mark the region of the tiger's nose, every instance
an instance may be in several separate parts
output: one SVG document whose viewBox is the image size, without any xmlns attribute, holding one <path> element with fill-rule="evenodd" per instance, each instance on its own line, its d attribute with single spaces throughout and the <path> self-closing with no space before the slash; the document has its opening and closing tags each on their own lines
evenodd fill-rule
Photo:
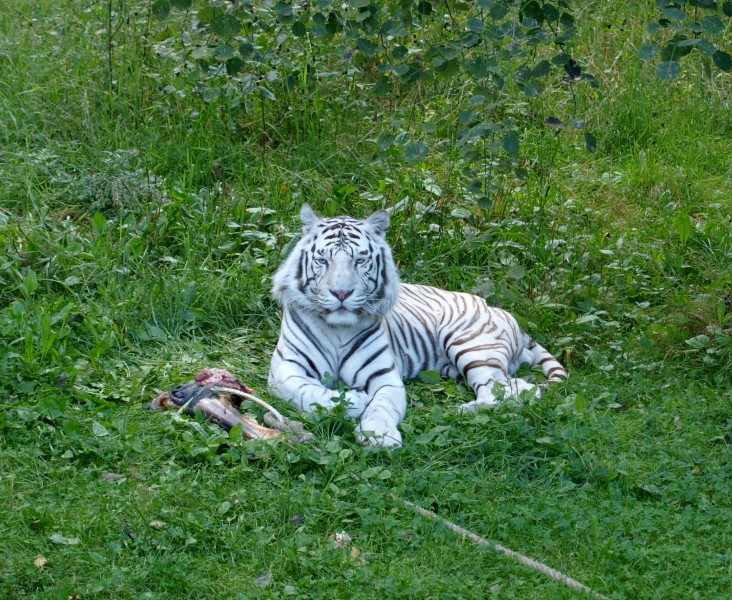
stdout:
<svg viewBox="0 0 732 600">
<path fill-rule="evenodd" d="M 342 302 L 346 300 L 352 294 L 354 290 L 336 290 L 330 289 L 330 293 Z"/>
</svg>

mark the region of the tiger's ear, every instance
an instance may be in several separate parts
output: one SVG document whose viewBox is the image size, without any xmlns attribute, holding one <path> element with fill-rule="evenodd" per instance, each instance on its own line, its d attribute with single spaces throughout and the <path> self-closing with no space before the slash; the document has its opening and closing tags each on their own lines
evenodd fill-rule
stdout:
<svg viewBox="0 0 732 600">
<path fill-rule="evenodd" d="M 304 204 L 301 208 L 300 215 L 300 219 L 303 225 L 303 233 L 306 234 L 320 221 L 320 217 L 316 214 L 308 204 Z"/>
<path fill-rule="evenodd" d="M 374 230 L 379 236 L 384 237 L 390 225 L 390 218 L 388 212 L 381 210 L 372 214 L 366 221 Z"/>
</svg>

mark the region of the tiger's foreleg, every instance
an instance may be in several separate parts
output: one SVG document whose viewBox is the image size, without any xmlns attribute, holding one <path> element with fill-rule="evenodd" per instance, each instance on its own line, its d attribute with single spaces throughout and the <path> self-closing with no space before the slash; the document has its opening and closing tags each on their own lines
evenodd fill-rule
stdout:
<svg viewBox="0 0 732 600">
<path fill-rule="evenodd" d="M 344 393 L 325 387 L 323 383 L 306 372 L 292 357 L 284 360 L 276 354 L 272 361 L 269 377 L 269 386 L 272 394 L 284 400 L 292 403 L 300 410 L 306 412 L 313 412 L 320 407 L 330 411 L 341 401 L 345 401 L 348 407 L 348 416 L 352 418 L 359 418 L 364 411 L 370 400 L 368 395 L 357 390 L 350 390 Z"/>
<path fill-rule="evenodd" d="M 405 415 L 407 406 L 406 393 L 403 383 L 397 374 L 394 382 L 378 389 L 369 403 L 362 415 L 356 434 L 361 443 L 385 447 L 402 445 L 402 437 L 397 427 Z"/>
</svg>

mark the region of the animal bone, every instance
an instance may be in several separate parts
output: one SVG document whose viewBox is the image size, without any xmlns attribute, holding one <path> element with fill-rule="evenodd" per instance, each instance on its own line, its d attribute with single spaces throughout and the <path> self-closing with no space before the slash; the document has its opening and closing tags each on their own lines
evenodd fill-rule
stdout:
<svg viewBox="0 0 732 600">
<path fill-rule="evenodd" d="M 312 440 L 312 435 L 305 432 L 302 424 L 285 418 L 271 406 L 253 395 L 253 390 L 241 382 L 231 373 L 223 369 L 209 368 L 197 374 L 194 380 L 180 385 L 171 391 L 160 394 L 144 408 L 156 410 L 178 409 L 190 416 L 195 416 L 197 412 L 227 430 L 231 429 L 237 425 L 241 425 L 243 436 L 249 439 L 264 440 L 281 436 L 283 432 L 294 433 L 293 438 L 300 442 L 306 442 Z M 244 416 L 237 410 L 244 398 L 251 400 L 269 410 L 264 419 L 270 428 L 262 426 L 255 420 Z"/>
</svg>

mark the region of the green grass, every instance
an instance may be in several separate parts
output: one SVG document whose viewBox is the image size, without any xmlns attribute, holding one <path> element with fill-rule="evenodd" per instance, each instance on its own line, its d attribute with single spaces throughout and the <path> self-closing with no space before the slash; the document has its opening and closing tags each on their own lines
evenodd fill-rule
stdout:
<svg viewBox="0 0 732 600">
<path fill-rule="evenodd" d="M 390 494 L 410 500 L 488 538 L 547 563 L 613 598 L 724 598 L 732 575 L 732 344 L 730 337 L 732 270 L 732 117 L 729 74 L 704 75 L 692 56 L 680 81 L 664 84 L 636 55 L 645 37 L 637 3 L 616 1 L 581 9 L 572 52 L 601 85 L 571 94 L 559 84 L 531 104 L 517 96 L 509 105 L 526 119 L 520 159 L 528 174 L 520 180 L 506 176 L 489 212 L 464 201 L 459 158 L 442 134 L 453 130 L 462 91 L 443 82 L 377 99 L 353 82 L 325 81 L 308 96 L 297 93 L 247 117 L 240 130 L 230 130 L 221 105 L 160 93 L 173 68 L 146 43 L 162 27 L 141 11 L 117 34 L 113 58 L 114 94 L 108 94 L 105 34 L 85 2 L 20 1 L 0 9 L 0 450 L 0 590 L 4 597 L 379 598 L 568 598 L 580 595 L 406 510 Z M 317 442 L 307 447 L 271 446 L 232 439 L 212 425 L 140 410 L 143 404 L 207 366 L 226 366 L 266 398 L 267 369 L 280 324 L 268 282 L 299 228 L 294 216 L 304 201 L 325 213 L 363 215 L 406 199 L 389 234 L 404 280 L 488 294 L 491 302 L 511 310 L 569 367 L 571 378 L 547 391 L 539 403 L 462 416 L 455 409 L 471 395 L 457 383 L 410 383 L 403 450 L 381 453 L 354 443 L 353 424 L 327 414 L 306 417 Z M 375 139 L 434 122 L 429 158 L 416 165 L 376 151 Z M 599 141 L 596 153 L 585 152 L 582 132 L 543 127 L 545 117 L 577 113 Z M 334 547 L 328 537 L 345 529 L 358 553 Z M 423 215 L 418 207 L 437 201 L 437 211 Z"/>
</svg>

